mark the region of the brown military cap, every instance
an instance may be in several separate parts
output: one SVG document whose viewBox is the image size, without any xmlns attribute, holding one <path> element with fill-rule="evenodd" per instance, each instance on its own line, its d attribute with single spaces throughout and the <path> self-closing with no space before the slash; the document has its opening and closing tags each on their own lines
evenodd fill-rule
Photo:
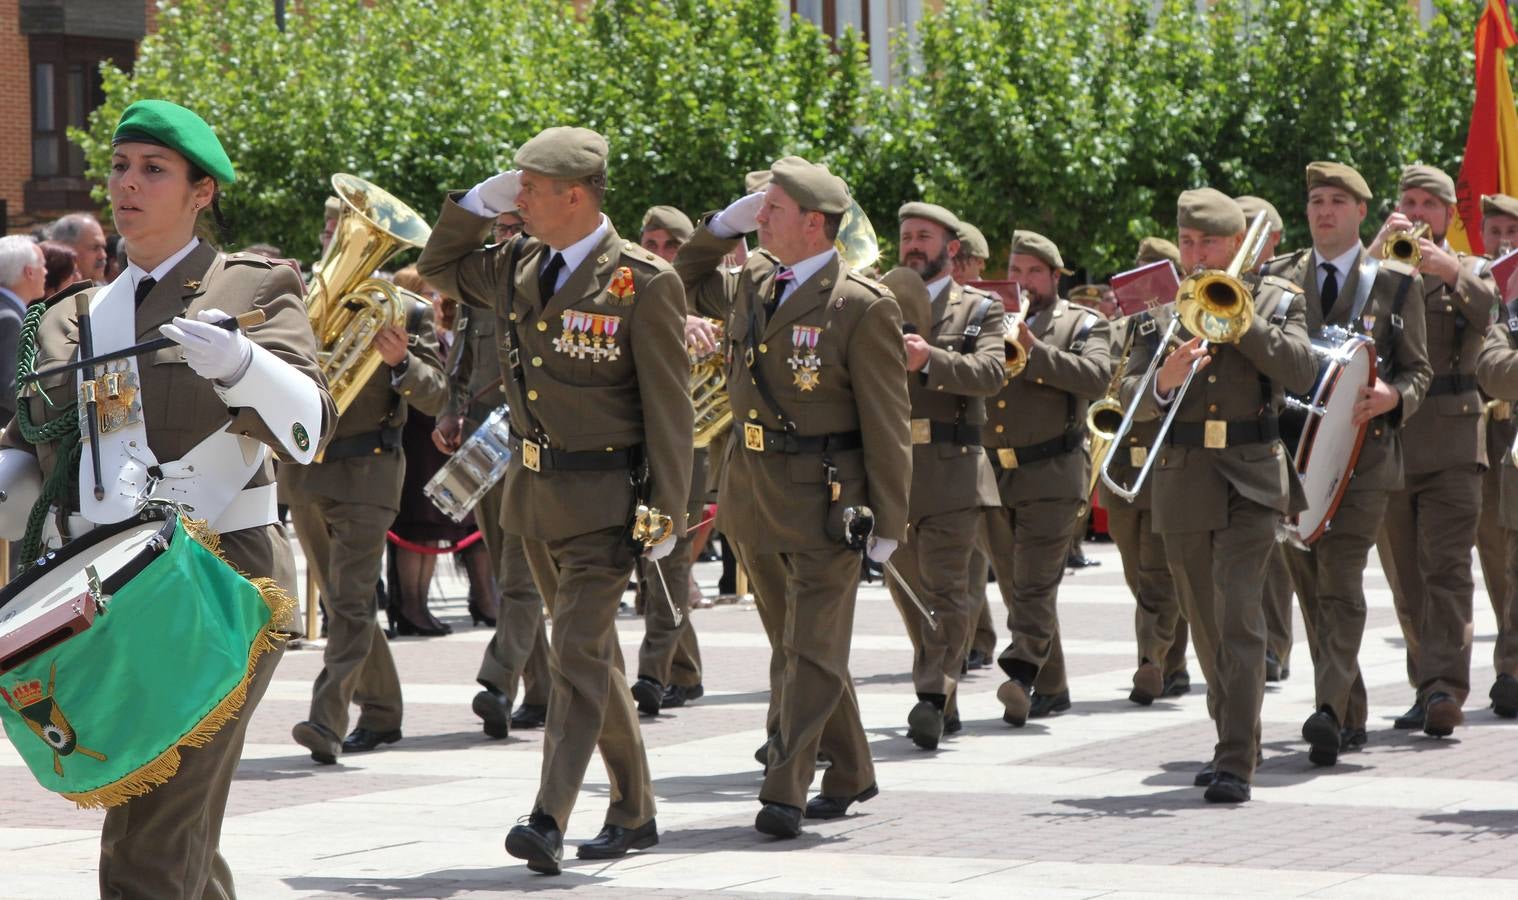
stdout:
<svg viewBox="0 0 1518 900">
<path fill-rule="evenodd" d="M 342 201 L 337 196 L 327 196 L 324 207 L 324 218 L 329 219 L 335 219 L 341 214 L 343 207 Z"/>
<path fill-rule="evenodd" d="M 1050 239 L 1033 231 L 1015 230 L 1013 235 L 1010 254 L 1014 255 L 1021 254 L 1034 256 L 1041 259 L 1052 268 L 1062 273 L 1069 274 L 1064 268 L 1063 261 L 1058 248 Z"/>
<path fill-rule="evenodd" d="M 1152 263 L 1162 260 L 1169 260 L 1179 269 L 1181 265 L 1180 253 L 1178 247 L 1172 242 L 1166 239 L 1157 237 L 1146 237 L 1140 243 L 1135 260 L 1135 265 L 1143 265 Z"/>
<path fill-rule="evenodd" d="M 825 165 L 811 163 L 801 157 L 790 156 L 777 161 L 771 169 L 774 182 L 804 210 L 814 210 L 827 214 L 842 214 L 852 206 L 847 186 L 841 178 L 832 174 Z"/>
<path fill-rule="evenodd" d="M 957 239 L 960 221 L 954 214 L 944 207 L 934 204 L 914 201 L 903 204 L 898 211 L 898 221 L 904 221 L 909 218 L 919 218 L 934 222 L 947 229 L 951 237 Z"/>
<path fill-rule="evenodd" d="M 1073 303 L 1094 308 L 1099 304 L 1102 298 L 1102 286 L 1094 284 L 1086 284 L 1073 287 L 1067 295 L 1068 300 Z"/>
<path fill-rule="evenodd" d="M 763 190 L 768 187 L 772 179 L 772 172 L 767 169 L 748 172 L 745 177 L 745 193 L 752 193 Z"/>
<path fill-rule="evenodd" d="M 1484 195 L 1481 200 L 1481 210 L 1483 216 L 1506 216 L 1518 219 L 1518 199 L 1500 193 L 1498 194 Z"/>
<path fill-rule="evenodd" d="M 1399 191 L 1404 191 L 1410 188 L 1418 188 L 1426 191 L 1446 204 L 1452 205 L 1456 203 L 1455 185 L 1453 179 L 1443 171 L 1433 166 L 1417 164 L 1403 167 L 1399 184 Z"/>
<path fill-rule="evenodd" d="M 1360 174 L 1350 166 L 1340 163 L 1328 161 L 1319 161 L 1308 164 L 1306 172 L 1307 191 L 1320 187 L 1335 187 L 1347 192 L 1362 202 L 1369 203 L 1372 195 L 1368 185 Z"/>
<path fill-rule="evenodd" d="M 983 259 L 989 259 L 990 254 L 988 242 L 982 232 L 974 225 L 961 220 L 958 229 L 959 239 L 961 243 L 961 253 L 974 258 Z"/>
<path fill-rule="evenodd" d="M 694 233 L 694 225 L 684 213 L 672 206 L 661 205 L 652 207 L 646 212 L 640 230 L 645 232 L 652 229 L 661 229 L 666 231 L 672 236 L 683 243 L 689 241 Z"/>
<path fill-rule="evenodd" d="M 519 168 L 557 179 L 577 179 L 605 173 L 609 146 L 603 136 L 589 129 L 566 126 L 555 126 L 543 130 L 520 147 L 514 157 L 514 164 Z"/>
<path fill-rule="evenodd" d="M 1244 214 L 1237 203 L 1230 197 L 1213 188 L 1201 188 L 1185 191 L 1179 196 L 1177 208 L 1177 225 L 1181 228 L 1195 229 L 1209 235 L 1220 236 L 1229 236 L 1241 233 L 1245 230 Z"/>
<path fill-rule="evenodd" d="M 1260 197 L 1249 195 L 1234 198 L 1244 214 L 1247 223 L 1251 223 L 1260 212 L 1265 212 L 1268 223 L 1268 232 L 1273 233 L 1283 232 L 1284 224 L 1278 211 L 1274 205 Z"/>
</svg>

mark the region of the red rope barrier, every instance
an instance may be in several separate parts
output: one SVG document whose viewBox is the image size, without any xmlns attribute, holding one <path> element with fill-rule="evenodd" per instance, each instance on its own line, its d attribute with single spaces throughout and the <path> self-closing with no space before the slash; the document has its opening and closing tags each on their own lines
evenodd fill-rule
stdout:
<svg viewBox="0 0 1518 900">
<path fill-rule="evenodd" d="M 392 531 L 387 532 L 387 537 L 390 542 L 399 548 L 410 552 L 425 555 L 449 555 L 466 549 L 481 539 L 481 533 L 477 530 L 453 545 L 441 547 L 429 546 L 412 542 L 402 538 Z"/>
</svg>

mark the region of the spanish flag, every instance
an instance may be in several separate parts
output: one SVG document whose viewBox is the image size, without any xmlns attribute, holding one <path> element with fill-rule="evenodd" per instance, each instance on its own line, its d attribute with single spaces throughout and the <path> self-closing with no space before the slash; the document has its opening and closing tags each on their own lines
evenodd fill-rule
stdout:
<svg viewBox="0 0 1518 900">
<path fill-rule="evenodd" d="M 1509 18 L 1506 0 L 1488 0 L 1475 32 L 1475 98 L 1464 158 L 1456 184 L 1457 215 L 1448 233 L 1448 239 L 1454 248 L 1480 254 L 1485 252 L 1480 233 L 1481 197 L 1486 194 L 1503 193 L 1518 197 L 1518 119 L 1504 51 L 1518 42 Z M 1469 232 L 1463 223 L 1472 223 Z"/>
</svg>

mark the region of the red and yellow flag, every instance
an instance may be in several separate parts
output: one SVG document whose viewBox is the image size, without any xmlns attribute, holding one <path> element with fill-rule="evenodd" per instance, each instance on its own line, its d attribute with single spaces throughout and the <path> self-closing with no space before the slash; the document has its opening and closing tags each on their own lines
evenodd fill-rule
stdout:
<svg viewBox="0 0 1518 900">
<path fill-rule="evenodd" d="M 1475 98 L 1464 158 L 1456 184 L 1457 215 L 1448 232 L 1448 239 L 1454 248 L 1480 254 L 1485 252 L 1480 232 L 1482 195 L 1499 193 L 1518 197 L 1518 110 L 1515 105 L 1504 51 L 1518 42 L 1518 38 L 1509 19 L 1506 0 L 1488 0 L 1475 32 Z M 1469 232 L 1463 223 L 1472 223 Z"/>
</svg>

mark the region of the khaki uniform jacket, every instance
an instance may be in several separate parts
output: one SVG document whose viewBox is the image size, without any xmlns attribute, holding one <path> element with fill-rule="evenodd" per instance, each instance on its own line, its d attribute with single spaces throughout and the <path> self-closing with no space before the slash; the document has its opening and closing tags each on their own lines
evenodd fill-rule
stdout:
<svg viewBox="0 0 1518 900">
<path fill-rule="evenodd" d="M 151 289 L 136 313 L 137 342 L 159 338 L 159 327 L 177 316 L 192 317 L 201 310 L 215 308 L 234 316 L 257 309 L 265 313 L 266 321 L 245 331 L 249 338 L 321 386 L 323 442 L 332 429 L 336 413 L 315 360 L 316 348 L 302 299 L 302 288 L 294 270 L 251 254 L 221 255 L 204 240 Z M 186 366 L 180 346 L 174 345 L 137 358 L 144 424 L 152 451 L 162 462 L 179 459 L 207 436 L 223 427 L 258 440 L 278 452 L 281 445 L 254 408 L 227 409 L 208 381 Z M 73 293 L 52 303 L 38 330 L 35 366 L 39 370 L 77 358 L 77 328 Z M 274 575 L 272 526 L 222 535 L 222 551 L 229 561 L 252 577 Z M 45 379 L 41 386 L 46 395 L 26 398 L 34 424 L 42 426 L 74 399 L 75 373 L 65 373 Z M 13 421 L 5 432 L 3 445 L 35 451 L 45 481 L 57 463 L 55 444 L 31 446 L 22 438 L 19 425 Z M 268 463 L 245 486 L 270 484 L 274 473 Z M 77 495 L 72 500 L 72 511 L 78 510 Z M 282 474 L 300 467 L 285 465 Z M 84 289 L 91 296 L 102 287 Z"/>
<path fill-rule="evenodd" d="M 551 298 L 539 298 L 538 276 L 549 249 L 537 239 L 521 237 L 516 271 L 507 268 L 512 243 L 481 247 L 493 219 L 474 215 L 458 206 L 455 194 L 445 201 L 441 216 L 416 266 L 438 290 L 469 305 L 494 311 L 502 348 L 510 325 L 517 334 L 524 384 L 516 383 L 505 355 L 501 359 L 514 434 L 526 438 L 534 417 L 542 427 L 549 449 L 577 452 L 621 451 L 639 447 L 649 469 L 648 497 L 636 498 L 627 469 L 535 472 L 524 467 L 520 454 L 514 454 L 506 472 L 501 524 L 507 533 L 548 542 L 630 523 L 638 499 L 672 518 L 678 535 L 684 532 L 693 458 L 689 366 L 683 335 L 685 297 L 678 279 L 665 261 L 620 237 L 609 223 L 601 241 Z M 569 312 L 594 315 L 615 333 L 598 336 L 603 354 L 569 354 Z M 515 281 L 515 302 L 507 309 L 508 286 Z"/>
<path fill-rule="evenodd" d="M 910 412 L 899 306 L 886 288 L 855 273 L 836 255 L 806 282 L 793 287 L 771 321 L 762 308 L 774 292 L 777 262 L 765 252 L 752 255 L 736 277 L 717 268 L 736 241 L 719 238 L 702 226 L 676 259 L 688 282 L 702 281 L 696 273 L 705 271 L 712 284 L 728 283 L 734 292 L 725 344 L 729 359 L 728 384 L 735 421 L 720 485 L 719 529 L 754 554 L 824 549 L 842 540 L 842 510 L 863 504 L 874 511 L 876 535 L 900 541 L 905 538 L 911 477 Z M 859 431 L 863 448 L 829 453 L 841 491 L 837 502 L 831 502 L 823 453 L 757 452 L 744 448 L 745 423 L 779 431 L 783 423 L 762 397 L 748 369 L 749 335 L 756 328 L 754 361 L 783 413 L 795 423 L 797 436 L 806 437 Z M 796 353 L 797 326 L 821 329 L 814 351 L 821 360 L 816 386 L 803 391 L 790 364 Z"/>
<path fill-rule="evenodd" d="M 1415 415 L 1405 417 L 1402 432 L 1405 474 L 1427 473 L 1470 464 L 1487 465 L 1483 400 L 1474 386 L 1457 392 L 1443 390 L 1435 394 L 1433 385 L 1442 377 L 1459 375 L 1474 378 L 1476 365 L 1497 300 L 1496 285 L 1487 271 L 1490 262 L 1483 257 L 1459 254 L 1460 274 L 1455 287 L 1448 287 L 1442 279 L 1432 275 L 1424 278 L 1427 352 L 1433 375 L 1430 390 Z"/>
<path fill-rule="evenodd" d="M 1030 353 L 1025 371 L 1008 381 L 988 406 L 988 423 L 982 439 L 989 453 L 995 455 L 998 448 L 1017 448 L 1040 444 L 1074 430 L 1084 430 L 1087 403 L 1104 395 L 1111 377 L 1110 324 L 1092 312 L 1060 298 L 1032 315 L 1028 325 L 1038 339 Z M 1078 449 L 1010 469 L 1002 468 L 997 474 L 1001 503 L 1008 506 L 1032 500 L 1082 500 L 1087 476 L 1085 454 Z"/>
<path fill-rule="evenodd" d="M 407 299 L 415 307 L 408 310 L 408 322 L 415 322 L 415 332 L 409 336 L 408 365 L 398 384 L 392 385 L 392 367 L 380 364 L 335 425 L 332 442 L 376 433 L 382 429 L 399 429 L 404 425 L 410 405 L 431 416 L 441 411 L 447 399 L 447 381 L 442 371 L 430 305 Z M 398 512 L 405 471 L 405 457 L 398 447 L 368 455 L 318 461 L 304 467 L 289 467 L 281 472 L 283 494 L 291 504 L 300 504 L 312 497 L 373 504 Z"/>
<path fill-rule="evenodd" d="M 1253 323 L 1236 344 L 1214 346 L 1211 363 L 1197 375 L 1186 394 L 1172 400 L 1181 404 L 1174 423 L 1256 422 L 1268 414 L 1278 414 L 1283 404 L 1283 388 L 1301 394 L 1311 389 L 1318 371 L 1307 328 L 1303 294 L 1296 285 L 1271 276 L 1256 284 L 1250 275 L 1255 306 Z M 1302 511 L 1307 504 L 1289 454 L 1280 439 L 1214 449 L 1172 443 L 1162 446 L 1152 471 L 1154 528 L 1158 533 L 1216 531 L 1228 527 L 1229 486 L 1245 498 L 1284 514 Z M 1154 354 L 1148 340 L 1136 344 L 1122 385 L 1125 402 L 1132 399 Z M 1144 419 L 1157 419 L 1166 412 L 1155 399 L 1152 381 L 1141 399 L 1137 414 Z M 1156 315 L 1167 328 L 1174 308 L 1169 306 Z M 1284 297 L 1287 301 L 1284 319 L 1278 318 Z M 1183 326 L 1177 339 L 1190 339 Z"/>
<path fill-rule="evenodd" d="M 461 415 L 465 417 L 463 437 L 467 438 L 491 412 L 504 403 L 505 397 L 494 315 L 462 304 L 458 311 L 456 336 L 443 367 L 449 381 L 449 398 L 443 414 L 449 416 Z"/>
<path fill-rule="evenodd" d="M 1000 298 L 974 288 L 962 286 L 952 280 L 931 302 L 932 322 L 930 359 L 924 371 L 907 375 L 914 433 L 909 520 L 914 523 L 928 516 L 977 507 L 997 506 L 999 502 L 995 478 L 982 447 L 925 441 L 931 423 L 982 425 L 986 422 L 985 398 L 996 394 L 1002 386 L 1005 369 L 1005 316 Z M 983 299 L 991 302 L 970 352 L 961 352 L 967 326 Z"/>
<path fill-rule="evenodd" d="M 1382 260 L 1362 316 L 1381 360 L 1381 377 L 1402 396 L 1400 406 L 1370 422 L 1349 490 L 1400 490 L 1403 483 L 1403 454 L 1400 430 L 1404 422 L 1416 413 L 1428 389 L 1432 373 L 1427 354 L 1423 285 L 1420 274 L 1395 261 Z M 1316 274 L 1319 261 L 1311 248 L 1267 261 L 1263 271 L 1286 279 L 1304 289 L 1307 327 L 1310 335 L 1318 335 L 1324 326 Z M 1367 255 L 1363 247 L 1341 289 L 1326 324 L 1348 327 L 1359 280 L 1359 267 Z M 1391 317 L 1396 298 L 1409 278 L 1400 314 L 1401 328 L 1395 326 Z"/>
<path fill-rule="evenodd" d="M 1108 472 L 1118 484 L 1132 486 L 1152 446 L 1159 427 L 1157 418 L 1134 422 L 1119 448 L 1115 449 Z M 1164 327 L 1148 311 L 1123 318 L 1112 323 L 1111 351 L 1114 369 L 1120 364 L 1123 348 L 1131 338 L 1135 343 L 1144 342 L 1151 357 L 1156 352 Z M 1126 501 L 1112 492 L 1103 481 L 1097 481 L 1100 504 L 1106 509 L 1124 503 L 1137 510 L 1151 510 L 1151 482 L 1147 479 L 1132 502 Z M 1131 361 L 1125 366 L 1125 374 L 1136 371 Z M 1092 458 L 1091 465 L 1100 467 L 1103 463 L 1102 459 Z M 1120 389 L 1117 398 L 1126 411 Z"/>
<path fill-rule="evenodd" d="M 1518 401 L 1518 305 L 1509 304 L 1498 310 L 1497 321 L 1488 328 L 1476 369 L 1481 389 L 1499 401 Z M 1518 529 L 1518 468 L 1515 468 L 1509 455 L 1510 447 L 1504 446 L 1500 458 L 1491 459 L 1492 466 L 1500 466 L 1501 478 L 1500 522 L 1504 529 Z"/>
</svg>

